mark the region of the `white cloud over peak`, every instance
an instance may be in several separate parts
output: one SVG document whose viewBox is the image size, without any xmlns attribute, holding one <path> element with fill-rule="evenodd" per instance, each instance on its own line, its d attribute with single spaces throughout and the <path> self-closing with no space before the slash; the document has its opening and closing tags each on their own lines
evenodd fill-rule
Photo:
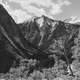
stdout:
<svg viewBox="0 0 80 80">
<path fill-rule="evenodd" d="M 41 17 L 42 13 L 44 15 L 49 15 L 47 16 L 51 15 L 49 16 L 54 15 L 56 15 L 62 12 L 62 8 L 63 6 L 67 6 L 71 4 L 70 3 L 68 0 L 58 0 L 57 2 L 53 2 L 53 0 L 8 0 L 14 2 L 15 2 L 20 4 L 22 8 L 26 10 L 26 11 L 30 13 L 35 14 L 36 17 L 36 12 L 38 15 L 39 13 Z M 38 6 L 33 6 L 36 5 Z M 32 5 L 33 4 L 35 5 Z"/>
<path fill-rule="evenodd" d="M 10 6 L 8 4 L 4 5 L 7 6 L 8 13 L 9 11 L 10 13 L 17 23 L 25 21 L 27 19 L 32 16 L 38 16 L 45 15 L 49 17 L 54 17 L 52 16 L 57 15 L 63 12 L 62 7 L 67 6 L 71 4 L 69 0 L 56 0 L 56 2 L 55 2 L 52 0 L 8 0 L 8 2 L 12 2 L 17 3 L 21 6 L 21 9 L 11 10 Z"/>
</svg>

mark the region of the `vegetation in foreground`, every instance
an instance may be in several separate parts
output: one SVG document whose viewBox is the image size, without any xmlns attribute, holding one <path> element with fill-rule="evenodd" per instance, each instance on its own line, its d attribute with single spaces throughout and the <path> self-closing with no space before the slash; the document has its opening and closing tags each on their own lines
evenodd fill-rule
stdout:
<svg viewBox="0 0 80 80">
<path fill-rule="evenodd" d="M 55 64 L 54 67 L 50 68 L 44 68 L 40 70 L 38 70 L 34 69 L 34 71 L 28 75 L 28 73 L 31 67 L 32 68 L 33 68 L 36 62 L 36 60 L 26 60 L 22 60 L 19 66 L 16 68 L 12 67 L 14 68 L 11 68 L 9 72 L 5 74 L 0 74 L 0 79 L 9 80 L 80 80 L 80 70 L 79 72 L 80 68 L 80 63 L 76 61 L 73 62 L 71 66 L 74 68 L 72 68 L 74 75 L 75 76 L 71 76 L 69 73 L 68 68 L 66 71 L 66 66 L 65 62 L 61 61 L 60 60 L 59 64 Z M 27 61 L 27 63 L 25 62 Z"/>
</svg>

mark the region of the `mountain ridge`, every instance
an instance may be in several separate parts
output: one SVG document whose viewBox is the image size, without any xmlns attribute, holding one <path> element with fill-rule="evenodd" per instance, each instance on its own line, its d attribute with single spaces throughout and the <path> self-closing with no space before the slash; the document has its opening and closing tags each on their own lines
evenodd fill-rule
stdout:
<svg viewBox="0 0 80 80">
<path fill-rule="evenodd" d="M 43 15 L 44 16 L 38 17 L 34 17 L 33 19 L 29 20 L 28 21 L 23 23 L 17 24 L 15 22 L 9 14 L 4 8 L 1 4 L 0 7 L 0 11 L 1 9 L 0 16 L 0 25 L 1 25 L 0 27 L 1 33 L 6 39 L 3 41 L 1 42 L 5 42 L 6 40 L 10 42 L 11 43 L 5 43 L 4 48 L 5 47 L 6 49 L 5 45 L 7 45 L 8 44 L 13 46 L 13 48 L 16 48 L 16 54 L 17 54 L 23 57 L 23 58 L 27 58 L 36 59 L 40 61 L 41 66 L 45 67 L 49 66 L 47 67 L 53 66 L 55 62 L 54 57 L 50 57 L 50 55 L 54 55 L 54 54 L 60 58 L 61 58 L 66 61 L 66 62 L 69 66 L 70 61 L 72 57 L 71 48 L 74 44 L 74 39 L 78 33 L 80 29 L 80 25 L 68 23 L 66 23 L 62 21 L 54 20 Z M 58 48 L 61 50 L 57 50 L 57 48 L 55 47 L 55 44 L 58 44 Z M 59 42 L 60 40 L 62 44 L 63 42 L 63 44 L 60 45 L 63 47 L 59 47 Z M 10 54 L 15 51 L 12 50 Z M 7 52 L 9 49 L 7 50 L 6 48 Z M 10 65 L 8 64 L 7 64 L 8 66 Z M 1 55 L 0 57 L 2 58 Z M 6 54 L 5 52 L 4 54 Z M 14 53 L 13 55 L 15 55 Z M 68 60 L 69 58 L 69 62 Z M 64 52 L 65 51 L 67 52 Z M 5 62 L 4 63 L 5 65 Z"/>
</svg>

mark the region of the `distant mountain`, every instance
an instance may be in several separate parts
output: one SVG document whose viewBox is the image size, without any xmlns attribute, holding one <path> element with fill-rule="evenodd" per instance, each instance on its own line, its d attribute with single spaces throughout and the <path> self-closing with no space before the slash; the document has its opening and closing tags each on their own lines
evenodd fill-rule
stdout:
<svg viewBox="0 0 80 80">
<path fill-rule="evenodd" d="M 70 17 L 72 18 L 65 19 L 64 22 L 74 24 L 79 24 L 80 26 L 80 19 L 77 17 Z"/>
</svg>

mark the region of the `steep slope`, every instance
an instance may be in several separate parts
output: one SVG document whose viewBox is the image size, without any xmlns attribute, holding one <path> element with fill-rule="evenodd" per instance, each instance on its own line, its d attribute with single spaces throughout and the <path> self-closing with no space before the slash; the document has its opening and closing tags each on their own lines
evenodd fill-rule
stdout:
<svg viewBox="0 0 80 80">
<path fill-rule="evenodd" d="M 78 37 L 78 34 L 80 29 L 80 25 L 76 24 L 72 24 L 61 21 L 53 20 L 45 16 L 41 16 L 43 17 L 37 17 L 33 19 L 30 21 L 25 22 L 20 24 L 19 25 L 22 31 L 22 33 L 26 39 L 27 40 L 34 45 L 35 45 L 42 51 L 49 55 L 54 55 L 52 56 L 56 55 L 57 57 L 53 57 L 56 59 L 58 57 L 60 59 L 64 60 L 67 64 L 69 67 L 71 71 L 72 76 L 73 75 L 72 71 L 70 67 L 70 65 L 74 59 L 71 57 L 73 56 L 72 47 L 75 46 L 74 40 Z M 45 65 L 49 65 L 50 67 L 50 64 L 46 64 L 45 62 Z"/>
</svg>

